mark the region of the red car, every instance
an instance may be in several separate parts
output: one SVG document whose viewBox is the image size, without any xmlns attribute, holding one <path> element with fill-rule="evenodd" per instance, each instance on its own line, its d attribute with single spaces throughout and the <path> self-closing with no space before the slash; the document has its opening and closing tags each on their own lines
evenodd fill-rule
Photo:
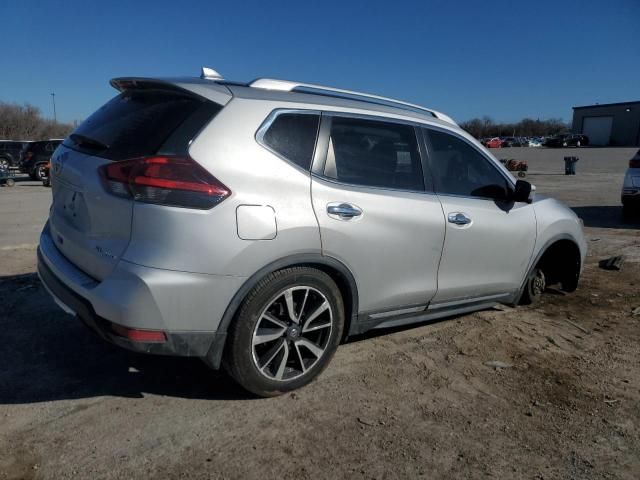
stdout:
<svg viewBox="0 0 640 480">
<path fill-rule="evenodd" d="M 486 147 L 489 148 L 501 148 L 502 146 L 502 141 L 499 137 L 495 137 L 493 138 L 483 139 L 481 143 Z"/>
</svg>

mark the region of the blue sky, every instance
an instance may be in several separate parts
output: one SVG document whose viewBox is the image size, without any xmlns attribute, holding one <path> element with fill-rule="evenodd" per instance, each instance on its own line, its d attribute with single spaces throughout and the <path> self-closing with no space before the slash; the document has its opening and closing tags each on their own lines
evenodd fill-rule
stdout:
<svg viewBox="0 0 640 480">
<path fill-rule="evenodd" d="M 265 1 L 109 1 L 0 0 L 0 17 L 3 25 L 0 55 L 5 60 L 0 77 L 0 101 L 35 104 L 48 116 L 52 115 L 50 92 L 55 92 L 59 120 L 82 120 L 114 94 L 107 81 L 116 76 L 171 76 L 198 75 L 201 65 L 212 66 L 229 79 L 245 81 L 262 76 L 299 80 L 393 96 L 442 110 L 460 121 L 486 114 L 499 121 L 517 120 L 523 117 L 571 119 L 571 106 L 640 99 L 640 0 L 472 1 L 304 1 L 291 2 Z"/>
</svg>

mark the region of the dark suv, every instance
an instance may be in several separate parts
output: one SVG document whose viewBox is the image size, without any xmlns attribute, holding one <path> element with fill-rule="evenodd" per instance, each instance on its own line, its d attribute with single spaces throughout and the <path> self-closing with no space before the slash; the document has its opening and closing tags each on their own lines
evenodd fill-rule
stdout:
<svg viewBox="0 0 640 480">
<path fill-rule="evenodd" d="M 561 134 L 556 136 L 549 138 L 543 143 L 543 146 L 550 147 L 566 147 L 573 146 L 577 147 L 586 146 L 589 144 L 589 139 L 586 135 L 578 134 Z"/>
<path fill-rule="evenodd" d="M 20 162 L 20 171 L 28 174 L 32 179 L 41 181 L 45 173 L 45 168 L 53 153 L 63 140 L 59 139 L 50 139 L 50 140 L 31 142 L 22 152 Z"/>
<path fill-rule="evenodd" d="M 7 168 L 12 167 L 17 167 L 19 164 L 20 154 L 23 149 L 28 145 L 28 142 L 12 141 L 6 140 L 2 140 L 0 143 L 0 167 L 3 167 Z"/>
</svg>

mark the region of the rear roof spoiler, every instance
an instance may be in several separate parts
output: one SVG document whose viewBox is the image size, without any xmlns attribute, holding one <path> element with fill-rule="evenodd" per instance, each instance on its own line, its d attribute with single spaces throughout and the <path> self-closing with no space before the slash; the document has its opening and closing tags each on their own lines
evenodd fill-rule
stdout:
<svg viewBox="0 0 640 480">
<path fill-rule="evenodd" d="M 110 80 L 110 85 L 117 90 L 122 92 L 131 89 L 157 89 L 174 90 L 194 94 L 222 105 L 226 105 L 231 99 L 233 95 L 229 89 L 222 84 L 201 79 L 195 78 L 156 78 L 134 77 L 118 77 Z"/>
</svg>

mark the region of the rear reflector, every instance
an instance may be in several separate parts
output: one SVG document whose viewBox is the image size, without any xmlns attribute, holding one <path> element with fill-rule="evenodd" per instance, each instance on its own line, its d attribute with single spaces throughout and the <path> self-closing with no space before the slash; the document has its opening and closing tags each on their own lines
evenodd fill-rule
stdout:
<svg viewBox="0 0 640 480">
<path fill-rule="evenodd" d="M 165 332 L 154 330 L 145 330 L 133 329 L 119 325 L 113 324 L 110 326 L 116 334 L 129 340 L 134 342 L 157 343 L 165 343 L 167 339 Z"/>
<path fill-rule="evenodd" d="M 209 209 L 221 202 L 231 194 L 230 190 L 202 167 L 189 157 L 154 156 L 116 162 L 103 166 L 101 170 L 107 189 L 114 195 L 131 198 L 140 202 L 189 208 Z"/>
</svg>

